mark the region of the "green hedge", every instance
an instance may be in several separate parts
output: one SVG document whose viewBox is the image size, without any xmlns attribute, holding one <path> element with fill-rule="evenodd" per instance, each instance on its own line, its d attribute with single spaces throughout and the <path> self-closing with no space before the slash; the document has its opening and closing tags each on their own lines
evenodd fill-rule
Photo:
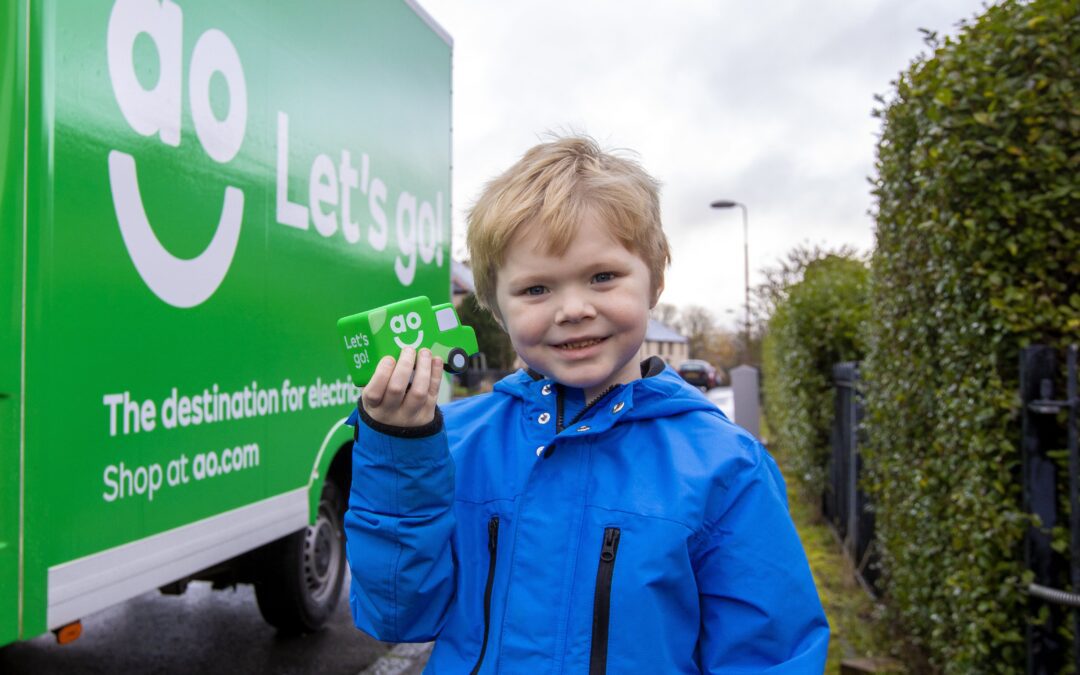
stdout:
<svg viewBox="0 0 1080 675">
<path fill-rule="evenodd" d="M 850 257 L 827 255 L 806 265 L 801 280 L 785 289 L 770 318 L 763 347 L 763 365 L 766 414 L 774 441 L 782 450 L 786 464 L 811 485 L 824 486 L 834 397 L 832 367 L 836 362 L 861 359 L 863 351 L 859 332 L 868 315 L 868 273 L 864 262 Z"/>
<path fill-rule="evenodd" d="M 954 39 L 927 38 L 934 55 L 917 60 L 899 79 L 879 114 L 884 121 L 877 162 L 877 246 L 871 265 L 872 317 L 863 372 L 866 382 L 869 443 L 865 456 L 891 608 L 934 665 L 947 673 L 1014 672 L 1022 668 L 1024 627 L 1022 537 L 1028 518 L 1020 511 L 1018 351 L 1031 342 L 1063 346 L 1080 335 L 1080 72 L 1080 1 L 1004 2 L 989 8 Z"/>
</svg>

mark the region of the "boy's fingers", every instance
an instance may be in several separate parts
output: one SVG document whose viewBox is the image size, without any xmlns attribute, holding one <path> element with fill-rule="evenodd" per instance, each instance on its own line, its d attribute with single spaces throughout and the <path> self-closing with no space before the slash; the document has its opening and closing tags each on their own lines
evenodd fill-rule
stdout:
<svg viewBox="0 0 1080 675">
<path fill-rule="evenodd" d="M 384 398 L 388 398 L 393 403 L 399 404 L 403 399 L 412 376 L 416 359 L 416 353 L 414 349 L 406 346 L 401 352 L 397 364 L 390 377 Z"/>
<path fill-rule="evenodd" d="M 363 401 L 366 407 L 376 407 L 381 404 L 385 396 L 387 385 L 395 367 L 395 359 L 391 356 L 385 356 L 380 361 L 370 381 L 363 389 L 362 395 Z"/>
<path fill-rule="evenodd" d="M 412 413 L 420 412 L 425 405 L 429 386 L 432 355 L 428 349 L 421 349 L 418 353 L 411 386 L 407 393 L 408 404 Z"/>
<path fill-rule="evenodd" d="M 431 400 L 437 398 L 442 379 L 443 360 L 439 358 L 434 358 L 431 363 L 429 388 L 428 395 Z"/>
</svg>

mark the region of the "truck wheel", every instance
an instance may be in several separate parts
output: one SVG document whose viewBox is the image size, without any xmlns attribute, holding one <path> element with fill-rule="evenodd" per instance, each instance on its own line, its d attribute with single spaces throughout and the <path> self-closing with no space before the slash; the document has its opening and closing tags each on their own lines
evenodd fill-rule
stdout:
<svg viewBox="0 0 1080 675">
<path fill-rule="evenodd" d="M 261 580 L 255 584 L 256 599 L 263 618 L 282 633 L 295 634 L 317 631 L 326 623 L 336 608 L 341 595 L 346 564 L 343 523 L 344 499 L 336 485 L 327 479 L 322 491 L 315 524 L 275 542 L 267 547 L 265 561 L 266 568 Z"/>
<path fill-rule="evenodd" d="M 445 370 L 454 374 L 462 374 L 467 370 L 468 362 L 468 355 L 462 348 L 452 348 L 449 352 L 444 368 Z"/>
</svg>

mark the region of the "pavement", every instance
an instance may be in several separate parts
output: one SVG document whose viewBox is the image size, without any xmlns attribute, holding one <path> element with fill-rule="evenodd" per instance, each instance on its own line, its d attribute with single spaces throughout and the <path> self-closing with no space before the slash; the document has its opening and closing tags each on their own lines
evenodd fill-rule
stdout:
<svg viewBox="0 0 1080 675">
<path fill-rule="evenodd" d="M 731 387 L 717 387 L 707 391 L 706 396 L 730 419 L 734 420 L 734 397 Z"/>
<path fill-rule="evenodd" d="M 7 675 L 111 675 L 118 673 L 152 673 L 156 675 L 186 675 L 192 673 L 228 673 L 232 675 L 304 675 L 311 673 L 346 675 L 372 674 L 389 675 L 419 675 L 427 661 L 431 645 L 396 645 L 376 641 L 355 628 L 345 596 L 323 630 L 309 635 L 282 636 L 260 618 L 252 585 L 214 591 L 207 582 L 193 582 L 183 596 L 168 596 L 152 591 L 83 618 L 83 635 L 70 644 L 59 646 L 51 633 L 0 648 L 0 673 Z"/>
<path fill-rule="evenodd" d="M 391 650 L 381 657 L 377 661 L 361 671 L 357 675 L 420 675 L 430 655 L 431 650 L 434 643 L 402 643 L 394 646 Z"/>
</svg>

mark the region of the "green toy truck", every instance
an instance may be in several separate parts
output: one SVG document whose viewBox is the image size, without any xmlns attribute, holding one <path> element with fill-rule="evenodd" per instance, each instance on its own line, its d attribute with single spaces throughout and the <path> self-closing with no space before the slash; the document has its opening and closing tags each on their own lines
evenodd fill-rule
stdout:
<svg viewBox="0 0 1080 675">
<path fill-rule="evenodd" d="M 433 306 L 427 296 L 420 296 L 342 318 L 336 323 L 342 340 L 353 385 L 360 388 L 369 382 L 380 359 L 387 355 L 397 356 L 405 347 L 430 349 L 434 356 L 443 359 L 445 371 L 457 374 L 463 373 L 467 369 L 468 357 L 478 352 L 477 340 L 472 328 L 461 324 L 451 303 Z"/>
</svg>

